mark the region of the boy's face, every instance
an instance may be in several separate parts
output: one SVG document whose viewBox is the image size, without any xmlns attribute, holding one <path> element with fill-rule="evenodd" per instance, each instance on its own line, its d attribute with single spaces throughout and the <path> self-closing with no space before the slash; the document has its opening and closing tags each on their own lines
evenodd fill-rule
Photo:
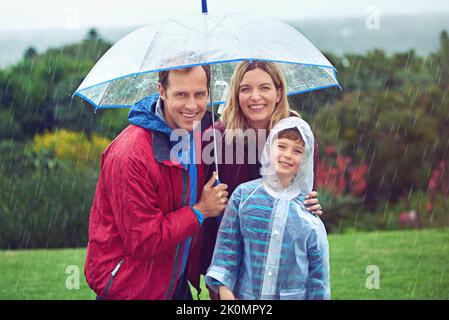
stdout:
<svg viewBox="0 0 449 320">
<path fill-rule="evenodd" d="M 275 166 L 277 175 L 281 180 L 286 179 L 290 179 L 294 177 L 298 171 L 304 151 L 304 147 L 299 140 L 295 141 L 285 138 L 280 138 L 273 141 L 272 156 L 272 161 Z"/>
</svg>

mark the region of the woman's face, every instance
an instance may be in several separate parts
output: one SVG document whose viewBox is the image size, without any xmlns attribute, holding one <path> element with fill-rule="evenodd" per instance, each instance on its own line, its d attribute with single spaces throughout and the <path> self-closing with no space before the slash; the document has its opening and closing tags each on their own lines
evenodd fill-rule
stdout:
<svg viewBox="0 0 449 320">
<path fill-rule="evenodd" d="M 282 90 L 276 88 L 270 75 L 266 72 L 260 69 L 253 69 L 253 70 L 246 72 L 240 84 L 238 91 L 239 104 L 243 113 L 247 120 L 250 127 L 256 129 L 265 129 L 267 128 L 272 114 L 276 105 L 281 98 Z"/>
</svg>

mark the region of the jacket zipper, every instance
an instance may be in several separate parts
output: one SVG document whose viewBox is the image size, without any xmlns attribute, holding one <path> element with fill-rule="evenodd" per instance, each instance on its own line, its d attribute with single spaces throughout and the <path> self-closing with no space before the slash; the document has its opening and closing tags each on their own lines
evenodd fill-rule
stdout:
<svg viewBox="0 0 449 320">
<path fill-rule="evenodd" d="M 176 252 L 173 270 L 172 274 L 168 291 L 166 296 L 166 300 L 170 300 L 173 291 L 177 276 L 179 264 L 181 248 L 183 248 L 183 243 L 181 243 L 176 246 Z M 181 168 L 183 174 L 182 178 L 183 184 L 183 188 L 186 184 L 186 189 L 185 198 L 183 202 L 182 200 L 182 206 L 185 206 L 188 200 L 188 188 L 189 182 L 187 178 L 187 173 L 183 167 L 182 170 Z"/>
<path fill-rule="evenodd" d="M 179 265 L 179 258 L 181 250 L 181 244 L 178 244 L 176 247 L 176 252 L 174 265 L 169 287 L 166 298 L 166 300 L 169 300 L 173 290 L 177 274 L 177 270 Z"/>
<path fill-rule="evenodd" d="M 111 273 L 111 276 L 106 286 L 105 291 L 104 298 L 106 299 L 109 293 L 109 291 L 114 279 L 122 264 L 123 264 L 124 258 L 122 258 Z"/>
</svg>

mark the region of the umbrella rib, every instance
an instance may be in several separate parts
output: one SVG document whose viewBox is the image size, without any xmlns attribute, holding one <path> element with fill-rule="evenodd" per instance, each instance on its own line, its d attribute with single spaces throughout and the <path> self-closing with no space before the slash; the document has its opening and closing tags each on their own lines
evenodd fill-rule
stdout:
<svg viewBox="0 0 449 320">
<path fill-rule="evenodd" d="M 251 57 L 250 56 L 249 48 L 248 48 L 246 43 L 239 37 L 241 35 L 235 35 L 235 36 L 237 39 L 245 49 L 247 54 L 247 57 Z M 240 27 L 240 26 L 239 22 L 236 23 L 238 31 L 242 36 L 243 34 L 243 33 Z M 234 20 L 235 22 L 235 19 Z"/>
<path fill-rule="evenodd" d="M 170 19 L 161 24 L 161 25 L 153 38 L 147 48 L 145 52 L 145 55 L 139 67 L 139 72 L 141 72 L 144 64 L 151 51 L 152 47 L 154 47 L 155 41 L 155 40 L 159 35 L 161 31 L 161 29 L 169 22 L 173 20 L 171 19 Z"/>
<path fill-rule="evenodd" d="M 143 60 L 139 67 L 139 72 L 142 71 L 142 68 L 150 52 L 152 47 L 154 46 L 155 40 L 160 33 L 161 30 L 171 19 L 163 23 L 162 23 L 152 40 L 148 46 Z M 104 100 L 105 94 L 109 89 L 110 85 L 114 83 L 114 81 L 109 81 L 111 82 L 108 82 L 103 94 L 102 95 L 100 99 L 100 103 L 99 104 Z M 136 75 L 134 75 L 134 78 L 138 76 Z"/>
<path fill-rule="evenodd" d="M 177 21 L 173 20 L 173 22 L 190 30 L 196 32 L 200 34 L 201 34 L 203 33 L 199 31 L 192 28 Z"/>
<path fill-rule="evenodd" d="M 216 25 L 208 32 L 211 32 L 218 27 L 218 26 L 228 15 L 228 13 L 226 13 L 224 17 L 217 22 L 211 18 L 209 17 L 210 19 L 216 23 Z"/>
</svg>

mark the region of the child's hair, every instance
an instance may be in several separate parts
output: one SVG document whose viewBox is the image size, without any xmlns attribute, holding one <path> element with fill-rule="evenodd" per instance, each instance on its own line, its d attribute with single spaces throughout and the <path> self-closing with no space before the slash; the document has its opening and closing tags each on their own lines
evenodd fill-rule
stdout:
<svg viewBox="0 0 449 320">
<path fill-rule="evenodd" d="M 305 148 L 305 143 L 298 129 L 296 128 L 291 128 L 280 131 L 277 135 L 277 139 L 285 138 L 296 142 L 297 140 L 303 148 L 304 146 Z"/>
</svg>

